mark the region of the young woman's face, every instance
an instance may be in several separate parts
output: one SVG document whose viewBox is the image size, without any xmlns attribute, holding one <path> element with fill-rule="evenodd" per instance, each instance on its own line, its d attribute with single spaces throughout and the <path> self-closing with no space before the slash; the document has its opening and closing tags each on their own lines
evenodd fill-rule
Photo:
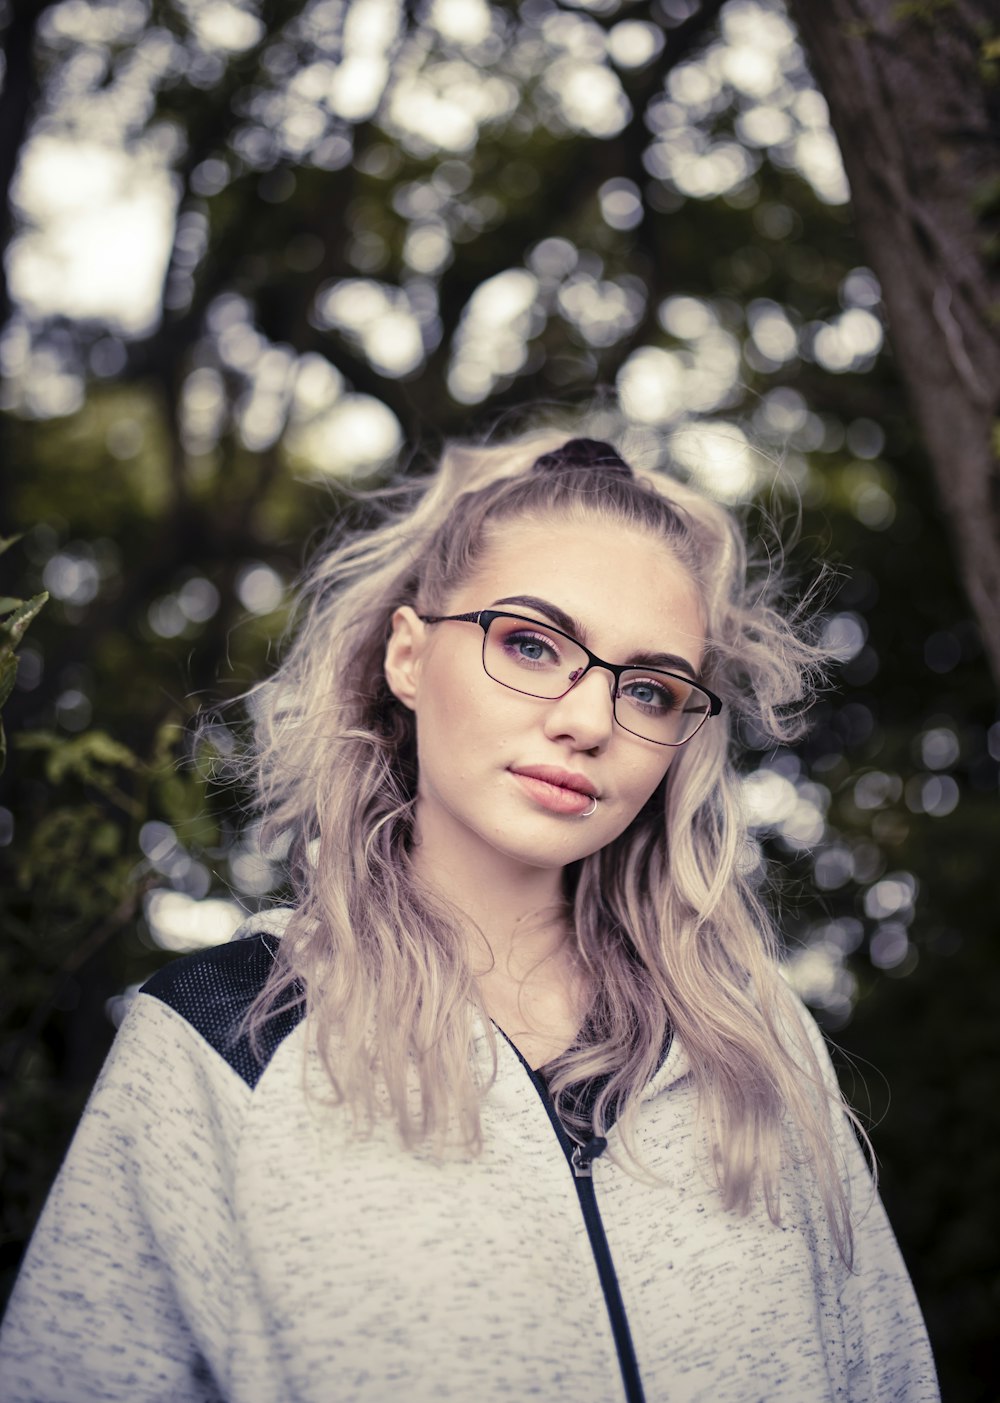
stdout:
<svg viewBox="0 0 1000 1403">
<path fill-rule="evenodd" d="M 614 720 L 612 674 L 594 667 L 559 700 L 537 699 L 499 684 L 483 671 L 483 629 L 470 622 L 422 623 L 409 607 L 395 612 L 385 674 L 396 696 L 415 711 L 419 767 L 417 835 L 429 848 L 443 843 L 451 854 L 482 855 L 485 847 L 531 867 L 561 867 L 602 848 L 627 827 L 662 780 L 677 751 L 633 735 Z M 617 663 L 670 654 L 679 660 L 673 670 L 698 676 L 705 644 L 698 593 L 691 577 L 666 545 L 649 534 L 595 518 L 576 522 L 532 519 L 504 524 L 470 576 L 445 603 L 443 615 L 502 608 L 564 628 L 603 660 Z"/>
</svg>

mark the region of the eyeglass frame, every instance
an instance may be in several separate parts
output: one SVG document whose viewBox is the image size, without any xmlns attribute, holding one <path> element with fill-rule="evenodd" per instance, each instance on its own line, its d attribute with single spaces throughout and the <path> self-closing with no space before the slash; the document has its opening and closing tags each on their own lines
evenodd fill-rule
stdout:
<svg viewBox="0 0 1000 1403">
<path fill-rule="evenodd" d="M 701 682 L 683 674 L 635 663 L 618 665 L 605 661 L 571 635 L 543 620 L 504 610 L 486 609 L 449 616 L 417 615 L 425 623 L 432 624 L 453 621 L 477 623 L 483 629 L 483 644 L 481 658 L 484 671 L 491 680 L 517 693 L 538 700 L 561 700 L 595 667 L 609 671 L 613 676 L 615 689 L 612 695 L 613 716 L 616 724 L 629 734 L 652 744 L 677 748 L 689 742 L 701 731 L 707 721 L 721 712 L 723 703 L 721 699 Z M 515 687 L 494 677 L 486 668 L 485 653 L 490 626 L 496 618 L 510 618 L 537 627 L 541 627 L 565 639 L 583 652 L 588 660 L 586 665 L 563 692 L 554 697 L 544 697 Z M 616 706 L 622 674 L 631 671 L 641 671 L 670 678 L 694 687 L 706 695 L 710 705 L 695 729 L 681 741 L 659 741 L 632 730 L 619 720 Z"/>
</svg>

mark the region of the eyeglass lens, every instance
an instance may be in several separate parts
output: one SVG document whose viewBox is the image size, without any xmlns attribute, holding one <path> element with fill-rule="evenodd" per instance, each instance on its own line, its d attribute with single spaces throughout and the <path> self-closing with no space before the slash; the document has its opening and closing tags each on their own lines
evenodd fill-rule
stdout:
<svg viewBox="0 0 1000 1403">
<path fill-rule="evenodd" d="M 500 615 L 491 621 L 484 640 L 483 661 L 486 672 L 493 680 L 516 691 L 542 699 L 556 699 L 566 693 L 588 665 L 588 656 L 578 644 L 540 624 Z M 636 667 L 622 672 L 614 699 L 615 716 L 618 723 L 635 735 L 664 744 L 680 745 L 694 734 L 708 715 L 711 703 L 708 695 L 695 685 L 662 672 Z"/>
</svg>

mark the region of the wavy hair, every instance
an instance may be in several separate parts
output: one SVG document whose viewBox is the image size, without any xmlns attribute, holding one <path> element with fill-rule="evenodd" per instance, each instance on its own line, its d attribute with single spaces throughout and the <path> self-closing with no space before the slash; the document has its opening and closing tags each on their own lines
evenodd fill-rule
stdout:
<svg viewBox="0 0 1000 1403">
<path fill-rule="evenodd" d="M 493 446 L 450 445 L 432 476 L 383 499 L 381 523 L 321 553 L 306 585 L 293 643 L 276 675 L 252 694 L 255 719 L 254 772 L 265 840 L 289 845 L 289 871 L 296 902 L 269 980 L 248 1019 L 253 1036 L 276 1010 L 302 999 L 336 1100 L 348 1104 L 360 1126 L 385 1113 L 395 1117 L 404 1146 L 446 1142 L 456 1129 L 467 1153 L 481 1147 L 479 1110 L 486 1083 L 471 1054 L 479 1012 L 496 1066 L 496 1037 L 479 997 L 459 914 L 417 882 L 410 858 L 417 788 L 415 721 L 388 689 L 382 669 L 390 616 L 399 605 L 441 614 L 503 524 L 520 519 L 593 516 L 654 535 L 687 567 L 700 589 L 707 641 L 701 678 L 724 700 L 723 712 L 677 753 L 665 780 L 629 827 L 603 849 L 571 865 L 565 876 L 577 956 L 591 977 L 592 1001 L 577 1042 L 545 1067 L 550 1090 L 569 1130 L 584 1139 L 601 1132 L 613 1113 L 633 1162 L 638 1096 L 658 1067 L 668 1030 L 679 1038 L 690 1060 L 718 1187 L 726 1207 L 745 1213 L 759 1192 L 773 1221 L 780 1222 L 779 1184 L 785 1156 L 809 1159 L 840 1251 L 850 1261 L 850 1218 L 838 1167 L 831 1091 L 780 974 L 777 933 L 742 858 L 747 835 L 732 756 L 734 726 L 747 719 L 757 734 L 781 743 L 797 736 L 826 661 L 802 605 L 788 606 L 775 564 L 749 569 L 745 531 L 730 511 L 677 478 L 659 471 L 612 472 L 591 461 L 542 472 L 533 465 L 568 436 L 545 431 Z M 601 1088 L 585 1120 L 572 1090 L 594 1077 Z"/>
</svg>

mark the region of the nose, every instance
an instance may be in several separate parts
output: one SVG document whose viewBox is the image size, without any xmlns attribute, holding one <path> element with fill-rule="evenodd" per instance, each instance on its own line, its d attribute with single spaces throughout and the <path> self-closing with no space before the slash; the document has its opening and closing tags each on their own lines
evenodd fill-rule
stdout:
<svg viewBox="0 0 1000 1403">
<path fill-rule="evenodd" d="M 544 727 L 546 736 L 551 739 L 569 738 L 575 748 L 589 750 L 606 744 L 614 729 L 613 679 L 610 673 L 596 667 L 591 669 L 560 698 L 550 703 Z"/>
</svg>

